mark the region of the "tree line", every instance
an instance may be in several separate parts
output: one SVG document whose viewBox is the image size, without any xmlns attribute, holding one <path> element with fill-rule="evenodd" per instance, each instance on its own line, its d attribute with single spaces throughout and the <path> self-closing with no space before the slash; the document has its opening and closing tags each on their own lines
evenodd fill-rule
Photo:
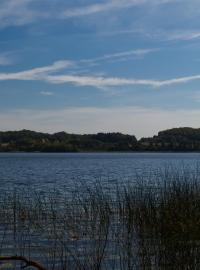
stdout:
<svg viewBox="0 0 200 270">
<path fill-rule="evenodd" d="M 185 128 L 175 128 L 159 132 L 158 135 L 151 137 L 138 139 L 133 135 L 128 135 L 120 133 L 108 133 L 86 134 L 82 135 L 78 134 L 71 134 L 64 132 L 60 132 L 52 134 L 38 132 L 27 130 L 0 132 L 0 152 L 16 152 L 20 151 L 27 152 L 102 152 L 125 151 L 129 152 L 138 151 L 166 151 L 181 152 L 200 151 L 200 129 L 184 127 Z"/>
</svg>

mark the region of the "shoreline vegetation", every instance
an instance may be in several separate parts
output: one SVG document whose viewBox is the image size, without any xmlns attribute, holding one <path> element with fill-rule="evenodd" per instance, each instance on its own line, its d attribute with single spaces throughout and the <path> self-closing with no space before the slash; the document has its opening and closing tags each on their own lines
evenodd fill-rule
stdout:
<svg viewBox="0 0 200 270">
<path fill-rule="evenodd" d="M 184 171 L 165 172 L 160 180 L 150 181 L 151 184 L 145 183 L 139 179 L 137 184 L 123 184 L 110 190 L 98 183 L 91 187 L 83 186 L 82 190 L 78 189 L 67 193 L 56 190 L 47 190 L 42 192 L 38 190 L 22 190 L 18 189 L 8 190 L 0 193 L 0 232 L 1 236 L 0 247 L 0 263 L 2 258 L 26 258 L 27 266 L 29 261 L 35 263 L 44 269 L 53 270 L 59 269 L 92 270 L 173 269 L 200 269 L 200 177 L 198 171 L 192 172 Z M 4 269 L 21 269 L 8 260 L 11 266 Z"/>
<path fill-rule="evenodd" d="M 87 134 L 83 135 L 77 134 L 71 134 L 64 132 L 60 132 L 52 134 L 37 132 L 28 130 L 0 132 L 0 152 L 59 152 L 110 152 L 200 152 L 200 129 L 196 129 L 187 127 L 175 128 L 159 132 L 158 135 L 147 138 L 142 138 L 138 141 L 134 135 L 127 135 L 120 133 L 107 133 Z"/>
</svg>

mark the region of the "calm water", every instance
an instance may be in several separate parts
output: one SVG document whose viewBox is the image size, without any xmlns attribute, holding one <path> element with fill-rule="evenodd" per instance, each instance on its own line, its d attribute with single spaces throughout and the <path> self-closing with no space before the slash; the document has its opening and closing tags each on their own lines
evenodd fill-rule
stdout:
<svg viewBox="0 0 200 270">
<path fill-rule="evenodd" d="M 200 163 L 200 154 L 188 153 L 103 153 L 96 153 L 52 154 L 30 153 L 0 153 L 0 175 L 1 187 L 6 188 L 17 186 L 28 186 L 41 189 L 52 188 L 69 189 L 78 185 L 90 185 L 98 181 L 105 185 L 121 184 L 121 183 L 147 180 L 158 177 L 167 169 L 172 168 L 176 168 L 181 169 L 186 168 L 192 171 L 197 168 Z"/>
<path fill-rule="evenodd" d="M 199 175 L 197 170 L 200 168 L 200 154 L 189 153 L 185 154 L 180 153 L 176 154 L 167 153 L 133 153 L 129 154 L 125 153 L 77 154 L 42 154 L 36 153 L 32 154 L 22 153 L 0 153 L 0 177 L 1 189 L 7 189 L 15 187 L 19 187 L 27 191 L 28 187 L 45 191 L 52 188 L 60 189 L 60 191 L 69 191 L 78 188 L 94 185 L 98 181 L 106 188 L 127 183 L 132 183 L 145 181 L 148 182 L 162 180 L 162 175 L 176 169 L 178 173 L 182 172 L 193 173 Z M 61 269 L 60 264 L 60 255 L 56 253 L 55 258 L 50 255 L 54 248 L 59 242 L 59 238 L 53 232 L 52 226 L 56 224 L 57 233 L 61 232 L 62 238 L 67 248 L 73 252 L 78 252 L 80 259 L 84 258 L 85 250 L 93 250 L 93 238 L 86 237 L 83 229 L 83 225 L 88 228 L 87 220 L 83 219 L 81 225 L 76 216 L 69 214 L 70 219 L 54 221 L 57 223 L 53 223 L 51 216 L 47 220 L 43 219 L 39 220 L 39 227 L 36 221 L 31 228 L 34 218 L 26 221 L 22 221 L 27 205 L 25 204 L 23 209 L 20 203 L 17 208 L 22 217 L 18 215 L 17 223 L 12 215 L 14 207 L 11 201 L 11 206 L 4 204 L 3 205 L 11 209 L 5 222 L 4 218 L 0 220 L 0 253 L 6 255 L 14 255 L 18 249 L 18 254 L 22 254 L 32 258 L 43 264 L 52 266 L 56 260 L 57 268 L 48 267 L 51 269 Z M 107 248 L 111 258 L 115 258 L 115 243 L 111 237 Z M 74 233 L 77 230 L 80 239 L 75 240 L 70 236 L 70 232 Z M 105 269 L 114 269 L 112 259 L 107 258 L 107 262 L 110 267 L 105 267 Z M 21 269 L 18 264 L 13 264 L 10 269 Z M 0 210 L 4 213 L 4 206 Z M 29 204 L 29 199 L 25 202 Z M 120 263 L 116 259 L 117 265 Z M 113 223 L 112 226 L 117 226 Z"/>
</svg>

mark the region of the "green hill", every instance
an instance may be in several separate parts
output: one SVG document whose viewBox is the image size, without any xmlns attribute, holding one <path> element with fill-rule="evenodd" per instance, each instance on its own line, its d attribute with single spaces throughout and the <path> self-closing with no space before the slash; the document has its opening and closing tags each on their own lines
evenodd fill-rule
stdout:
<svg viewBox="0 0 200 270">
<path fill-rule="evenodd" d="M 182 128 L 175 128 L 159 132 L 158 135 L 151 138 L 142 138 L 139 142 L 139 146 L 138 146 L 141 150 L 150 151 L 200 151 L 200 129 L 188 128 L 189 127 L 184 127 Z"/>
<path fill-rule="evenodd" d="M 63 132 L 52 134 L 40 133 L 32 131 L 26 130 L 19 131 L 0 132 L 0 151 L 23 151 L 30 152 L 34 151 L 45 152 L 73 152 L 96 151 L 132 151 L 136 149 L 137 145 L 137 141 L 135 136 L 125 135 L 118 133 L 100 133 L 92 135 L 86 135 L 70 134 Z"/>
<path fill-rule="evenodd" d="M 184 152 L 195 151 L 200 152 L 200 129 L 184 127 L 185 128 L 175 128 L 159 132 L 158 135 L 152 137 L 139 139 L 138 141 L 134 135 L 126 135 L 119 133 L 107 133 L 87 134 L 83 135 L 77 134 L 71 134 L 64 132 L 60 132 L 52 134 L 31 131 L 27 130 L 15 131 L 0 132 L 0 152 L 11 152 L 15 151 L 36 152 L 97 152 L 128 151 L 161 151 Z"/>
</svg>

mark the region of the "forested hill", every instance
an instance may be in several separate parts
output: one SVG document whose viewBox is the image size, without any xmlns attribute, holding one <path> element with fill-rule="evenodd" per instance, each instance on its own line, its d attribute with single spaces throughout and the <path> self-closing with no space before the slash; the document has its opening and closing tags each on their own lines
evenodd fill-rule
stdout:
<svg viewBox="0 0 200 270">
<path fill-rule="evenodd" d="M 181 151 L 186 152 L 193 151 L 200 152 L 200 129 L 186 128 L 176 128 L 159 132 L 158 135 L 148 138 L 143 138 L 138 141 L 134 135 L 126 135 L 119 133 L 104 133 L 80 135 L 78 134 L 72 134 L 61 132 L 53 134 L 41 133 L 27 130 L 15 131 L 0 132 L 0 152 L 13 152 L 17 151 L 34 152 L 80 152 L 111 151 L 172 151 L 176 152 Z"/>
<path fill-rule="evenodd" d="M 0 132 L 0 151 L 24 151 L 33 152 L 37 151 L 42 152 L 70 152 L 103 151 L 132 151 L 136 149 L 137 145 L 137 141 L 135 136 L 125 135 L 118 133 L 100 133 L 92 135 L 84 135 L 70 134 L 63 132 L 52 134 L 41 133 L 25 130 L 20 131 Z"/>
<path fill-rule="evenodd" d="M 192 151 L 200 152 L 200 129 L 197 129 L 185 127 L 183 128 L 176 128 L 163 131 L 159 132 L 157 136 L 152 137 L 148 138 L 142 138 L 139 142 L 138 141 L 140 150 L 151 151 L 160 151 L 187 152 Z"/>
</svg>

